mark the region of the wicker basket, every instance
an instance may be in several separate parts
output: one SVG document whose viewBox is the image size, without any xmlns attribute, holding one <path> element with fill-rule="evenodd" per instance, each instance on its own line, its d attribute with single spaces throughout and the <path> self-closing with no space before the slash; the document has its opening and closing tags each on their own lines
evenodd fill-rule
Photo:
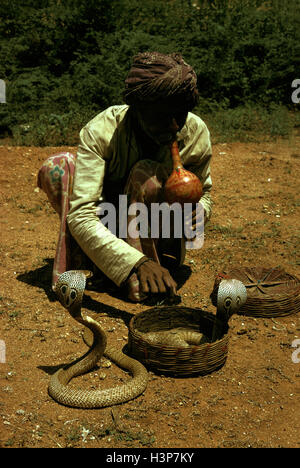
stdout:
<svg viewBox="0 0 300 468">
<path fill-rule="evenodd" d="M 246 267 L 242 268 L 235 268 L 227 272 L 220 273 L 216 278 L 214 286 L 214 291 L 211 296 L 213 304 L 216 305 L 216 297 L 217 287 L 220 281 L 224 278 L 234 278 L 243 282 L 247 289 L 247 302 L 239 309 L 239 314 L 256 317 L 279 317 L 294 314 L 300 311 L 300 282 L 298 278 L 292 275 L 287 273 L 280 267 L 270 268 L 257 267 L 249 268 Z"/>
<path fill-rule="evenodd" d="M 157 307 L 149 309 L 138 314 L 132 318 L 129 325 L 128 348 L 129 354 L 141 362 L 148 368 L 158 373 L 171 374 L 176 376 L 203 375 L 213 372 L 222 366 L 226 361 L 228 349 L 228 325 L 220 324 L 222 332 L 222 338 L 212 343 L 206 343 L 198 345 L 190 345 L 186 348 L 183 348 L 167 345 L 149 343 L 144 334 L 150 332 L 174 329 L 172 328 L 183 327 L 203 333 L 210 339 L 212 335 L 213 326 L 216 318 L 213 314 L 197 309 L 179 306 L 169 306 L 167 307 Z"/>
</svg>

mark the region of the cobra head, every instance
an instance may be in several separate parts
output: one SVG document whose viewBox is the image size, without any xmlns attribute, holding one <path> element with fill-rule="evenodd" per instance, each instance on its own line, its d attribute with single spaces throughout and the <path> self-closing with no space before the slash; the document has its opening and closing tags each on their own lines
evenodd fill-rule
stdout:
<svg viewBox="0 0 300 468">
<path fill-rule="evenodd" d="M 233 314 L 238 312 L 242 305 L 246 303 L 247 297 L 247 292 L 246 288 L 242 282 L 236 279 L 225 279 L 220 282 L 217 295 L 217 317 L 224 321 L 228 321 Z"/>
<path fill-rule="evenodd" d="M 60 275 L 54 289 L 56 293 L 61 304 L 70 312 L 72 316 L 80 315 L 81 307 L 86 284 L 86 278 L 92 276 L 92 273 L 86 270 L 69 270 Z"/>
</svg>

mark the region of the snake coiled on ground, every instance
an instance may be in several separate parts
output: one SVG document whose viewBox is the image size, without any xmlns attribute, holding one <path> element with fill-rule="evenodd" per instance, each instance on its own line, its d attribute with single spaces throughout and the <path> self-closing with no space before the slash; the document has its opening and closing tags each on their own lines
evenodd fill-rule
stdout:
<svg viewBox="0 0 300 468">
<path fill-rule="evenodd" d="M 122 403 L 130 400 L 140 395 L 146 388 L 148 381 L 148 373 L 144 366 L 138 361 L 126 355 L 120 350 L 113 347 L 108 347 L 105 333 L 99 323 L 87 315 L 83 315 L 81 308 L 86 282 L 86 278 L 91 275 L 90 272 L 81 270 L 71 270 L 60 275 L 56 285 L 55 291 L 61 303 L 76 321 L 82 324 L 89 329 L 93 333 L 94 341 L 89 351 L 78 360 L 72 363 L 68 366 L 60 369 L 52 375 L 48 389 L 50 396 L 58 402 L 67 406 L 82 408 L 97 408 L 110 406 Z M 67 386 L 71 379 L 86 372 L 95 367 L 103 355 L 114 362 L 119 366 L 131 372 L 133 377 L 130 381 L 112 388 L 97 390 L 83 390 Z"/>
<path fill-rule="evenodd" d="M 128 401 L 140 395 L 146 388 L 148 381 L 148 374 L 146 368 L 138 361 L 124 354 L 121 350 L 107 346 L 107 341 L 105 333 L 98 322 L 87 315 L 82 314 L 82 302 L 87 278 L 92 273 L 82 270 L 71 270 L 60 275 L 55 290 L 61 303 L 76 321 L 88 328 L 93 333 L 93 342 L 89 351 L 82 357 L 65 368 L 61 368 L 52 375 L 48 389 L 50 396 L 58 402 L 68 406 L 82 408 L 97 408 L 115 405 Z M 196 331 L 179 328 L 157 332 L 145 333 L 145 337 L 150 342 L 167 344 L 182 347 L 186 347 L 192 344 L 200 344 L 210 341 L 214 341 L 222 335 L 224 322 L 227 323 L 232 314 L 237 312 L 245 302 L 247 297 L 246 287 L 240 281 L 233 279 L 223 279 L 218 286 L 216 319 L 211 338 Z M 67 386 L 71 379 L 88 371 L 95 367 L 103 355 L 121 367 L 131 372 L 133 377 L 130 381 L 118 386 L 101 390 L 83 390 Z"/>
</svg>

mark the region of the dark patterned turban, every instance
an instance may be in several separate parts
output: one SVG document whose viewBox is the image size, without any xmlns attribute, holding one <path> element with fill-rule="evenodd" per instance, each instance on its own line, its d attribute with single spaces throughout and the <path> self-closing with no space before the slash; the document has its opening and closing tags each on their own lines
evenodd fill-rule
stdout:
<svg viewBox="0 0 300 468">
<path fill-rule="evenodd" d="M 197 89 L 197 77 L 192 67 L 185 62 L 180 53 L 175 53 L 167 55 L 157 52 L 147 52 L 139 54 L 133 58 L 133 63 L 125 81 L 125 91 L 124 96 L 126 104 L 135 104 L 141 102 L 152 102 L 160 100 L 178 97 L 190 107 L 194 107 L 197 101 L 198 92 Z"/>
</svg>

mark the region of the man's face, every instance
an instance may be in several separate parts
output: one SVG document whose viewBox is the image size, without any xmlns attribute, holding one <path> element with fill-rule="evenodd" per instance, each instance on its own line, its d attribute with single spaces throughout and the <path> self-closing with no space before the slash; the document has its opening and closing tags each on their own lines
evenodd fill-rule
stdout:
<svg viewBox="0 0 300 468">
<path fill-rule="evenodd" d="M 175 138 L 176 132 L 182 128 L 186 120 L 187 115 L 187 111 L 179 109 L 175 106 L 168 103 L 159 102 L 155 103 L 151 103 L 141 104 L 137 107 L 136 112 L 140 126 L 145 133 L 158 145 L 163 145 L 171 143 Z"/>
</svg>

